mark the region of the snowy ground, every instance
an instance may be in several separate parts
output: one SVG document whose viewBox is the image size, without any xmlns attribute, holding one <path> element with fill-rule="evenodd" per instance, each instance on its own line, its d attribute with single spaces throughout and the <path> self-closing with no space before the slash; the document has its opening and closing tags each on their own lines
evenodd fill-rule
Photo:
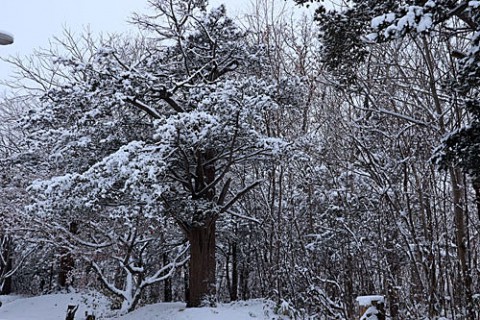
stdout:
<svg viewBox="0 0 480 320">
<path fill-rule="evenodd" d="M 0 320 L 64 320 L 68 304 L 79 305 L 75 320 L 85 320 L 85 312 L 94 310 L 98 320 L 102 319 L 119 320 L 221 320 L 237 320 L 260 319 L 279 320 L 288 318 L 273 315 L 273 303 L 266 303 L 262 300 L 255 300 L 245 301 L 228 304 L 221 304 L 216 308 L 185 309 L 185 303 L 163 303 L 145 306 L 129 314 L 119 317 L 114 317 L 108 308 L 105 300 L 94 294 L 54 294 L 35 297 L 5 296 L 0 296 L 1 305 L 0 310 Z"/>
</svg>

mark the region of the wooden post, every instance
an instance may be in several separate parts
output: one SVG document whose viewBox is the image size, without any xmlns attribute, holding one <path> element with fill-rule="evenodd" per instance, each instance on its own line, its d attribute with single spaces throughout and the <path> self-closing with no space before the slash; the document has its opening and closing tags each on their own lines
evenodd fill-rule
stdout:
<svg viewBox="0 0 480 320">
<path fill-rule="evenodd" d="M 67 314 L 65 320 L 74 320 L 76 311 L 77 311 L 79 306 L 77 305 L 68 305 L 67 310 Z"/>
<path fill-rule="evenodd" d="M 368 320 L 372 319 L 381 320 L 385 320 L 385 309 L 384 296 L 378 295 L 371 295 L 369 296 L 358 296 L 356 299 L 359 305 L 360 316 L 359 320 Z"/>
<path fill-rule="evenodd" d="M 91 315 L 88 314 L 88 312 L 85 313 L 86 317 L 86 320 L 95 320 L 96 318 L 93 314 Z"/>
</svg>

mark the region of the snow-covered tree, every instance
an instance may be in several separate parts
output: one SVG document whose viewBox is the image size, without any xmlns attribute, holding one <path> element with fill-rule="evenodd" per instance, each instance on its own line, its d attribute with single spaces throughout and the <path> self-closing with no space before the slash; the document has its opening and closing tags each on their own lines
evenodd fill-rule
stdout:
<svg viewBox="0 0 480 320">
<path fill-rule="evenodd" d="M 56 243 L 63 248 L 66 256 L 82 257 L 89 261 L 109 290 L 123 298 L 130 309 L 134 307 L 134 294 L 126 291 L 132 288 L 131 282 L 136 280 L 136 288 L 161 280 L 184 260 L 179 256 L 171 256 L 172 262 L 149 275 L 144 274 L 146 257 L 151 254 L 161 254 L 162 250 L 148 251 L 144 248 L 159 246 L 157 240 L 163 232 L 173 235 L 169 222 L 174 221 L 188 241 L 190 254 L 188 306 L 196 307 L 215 296 L 215 269 L 216 223 L 220 216 L 228 215 L 234 204 L 260 182 L 249 175 L 240 183 L 231 180 L 234 168 L 249 169 L 249 164 L 283 152 L 287 145 L 283 140 L 266 135 L 260 119 L 284 102 L 275 98 L 279 95 L 276 81 L 259 78 L 252 70 L 262 68 L 264 47 L 247 45 L 244 34 L 226 14 L 223 6 L 208 12 L 203 1 L 173 1 L 157 0 L 151 2 L 155 17 L 137 16 L 133 20 L 145 31 L 145 38 L 130 42 L 100 44 L 91 58 L 57 57 L 55 62 L 62 66 L 63 83 L 45 92 L 41 104 L 23 119 L 24 129 L 28 131 L 27 140 L 32 149 L 42 153 L 41 163 L 46 169 L 46 176 L 29 186 L 34 199 L 29 209 L 41 221 L 49 226 Z M 124 288 L 114 287 L 95 257 L 101 257 L 102 249 L 122 252 L 111 256 L 119 262 L 126 275 Z"/>
<path fill-rule="evenodd" d="M 28 178 L 32 176 L 32 171 L 24 168 L 18 160 L 18 155 L 25 151 L 21 143 L 23 135 L 17 124 L 18 117 L 28 106 L 29 100 L 23 97 L 15 98 L 3 97 L 0 103 L 0 166 L 2 173 L 0 177 L 0 191 L 2 195 L 0 202 L 0 214 L 1 218 L 0 229 L 0 293 L 5 294 L 12 293 L 14 286 L 13 279 L 17 271 L 21 269 L 34 250 L 38 251 L 38 244 L 29 238 L 31 234 L 29 220 L 21 206 L 28 204 L 28 196 L 24 189 L 28 183 Z"/>
<path fill-rule="evenodd" d="M 477 131 L 476 101 L 478 22 L 478 3 L 474 1 L 374 1 L 345 1 L 337 6 L 320 5 L 316 17 L 321 29 L 323 62 L 334 75 L 339 86 L 361 98 L 350 105 L 357 111 L 356 118 L 365 116 L 368 124 L 374 115 L 380 121 L 389 117 L 400 119 L 418 128 L 413 134 L 397 136 L 394 140 L 398 145 L 392 154 L 409 155 L 421 160 L 416 163 L 404 157 L 405 161 L 383 158 L 396 162 L 404 168 L 404 186 L 397 189 L 396 194 L 402 189 L 405 196 L 396 199 L 391 205 L 394 212 L 406 204 L 408 220 L 403 221 L 411 234 L 402 233 L 406 240 L 414 242 L 417 250 L 407 251 L 415 265 L 421 265 L 422 260 L 434 261 L 434 252 L 444 250 L 442 244 L 432 226 L 434 216 L 443 221 L 438 194 L 450 192 L 449 212 L 453 223 L 445 221 L 452 229 L 458 266 L 458 296 L 453 304 L 459 306 L 471 318 L 475 318 L 472 270 L 469 257 L 477 249 L 471 246 L 469 228 L 472 222 L 469 216 L 472 196 L 465 173 L 472 178 L 472 188 L 478 200 L 478 186 L 476 182 L 476 165 L 478 158 L 478 148 L 475 136 Z M 428 280 L 422 280 L 422 272 L 416 271 L 419 287 L 430 286 L 428 300 L 430 316 L 435 316 L 440 308 L 438 304 L 441 299 L 436 296 L 437 285 L 435 268 L 442 268 L 443 258 L 439 258 L 438 265 L 432 262 L 428 268 L 422 266 Z M 448 178 L 449 183 L 443 186 L 434 182 L 432 158 L 446 170 L 438 175 Z M 428 149 L 432 149 L 439 145 L 436 154 L 410 153 L 413 148 L 427 142 Z M 382 89 L 386 95 L 373 93 L 393 79 L 397 79 L 392 87 Z M 392 55 L 377 55 L 377 49 L 390 47 Z M 425 225 L 424 230 L 416 230 L 414 220 L 421 217 L 420 225 Z M 393 302 L 390 306 L 392 317 L 399 316 Z M 380 141 L 385 142 L 382 138 L 366 148 L 368 154 Z M 376 124 L 373 130 L 366 127 L 360 132 L 379 130 Z M 418 250 L 426 243 L 430 243 L 430 249 Z M 376 69 L 383 64 L 384 69 L 378 74 Z M 382 142 L 381 152 L 385 155 L 386 147 Z M 310 1 L 300 0 L 296 3 L 306 3 Z M 396 222 L 403 220 L 401 214 Z M 386 180 L 384 175 L 378 182 Z M 451 307 L 452 314 L 457 311 Z"/>
</svg>

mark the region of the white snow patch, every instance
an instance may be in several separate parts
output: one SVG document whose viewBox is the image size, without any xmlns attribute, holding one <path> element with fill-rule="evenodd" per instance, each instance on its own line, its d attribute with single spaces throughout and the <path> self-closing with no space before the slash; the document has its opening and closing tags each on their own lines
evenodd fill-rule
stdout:
<svg viewBox="0 0 480 320">
<path fill-rule="evenodd" d="M 220 304 L 215 308 L 186 308 L 183 302 L 153 304 L 142 307 L 128 314 L 121 316 L 112 316 L 108 301 L 99 295 L 91 294 L 69 293 L 71 294 L 53 294 L 34 297 L 8 296 L 0 296 L 2 303 L 0 310 L 0 320 L 65 320 L 67 305 L 80 305 L 74 319 L 85 319 L 85 311 L 93 312 L 97 319 L 124 320 L 223 320 L 243 320 L 254 319 L 287 320 L 291 318 L 274 314 L 275 303 L 261 299 L 242 301 L 226 304 Z"/>
<path fill-rule="evenodd" d="M 360 306 L 371 306 L 373 301 L 384 303 L 384 296 L 378 295 L 369 295 L 367 296 L 358 296 L 356 299 Z"/>
<path fill-rule="evenodd" d="M 361 320 L 378 320 L 377 313 L 378 315 L 378 311 L 375 307 L 371 306 L 366 310 L 364 314 L 360 319 Z"/>
<path fill-rule="evenodd" d="M 262 300 L 251 300 L 225 304 L 220 304 L 215 308 L 185 308 L 185 303 L 164 303 L 148 305 L 117 319 L 120 320 L 136 320 L 140 319 L 145 320 L 189 320 L 193 319 L 198 320 L 222 320 L 226 319 L 231 320 L 266 319 L 278 320 L 290 318 L 281 317 L 273 313 L 273 307 L 271 303 L 267 303 Z"/>
<path fill-rule="evenodd" d="M 468 3 L 468 7 L 469 6 L 475 9 L 479 7 L 480 5 L 480 1 L 469 1 Z"/>
<path fill-rule="evenodd" d="M 419 33 L 429 30 L 432 26 L 433 25 L 432 14 L 428 13 L 422 16 L 416 28 L 416 31 Z"/>
<path fill-rule="evenodd" d="M 371 33 L 365 36 L 365 41 L 371 43 L 375 42 L 376 41 L 378 37 L 378 33 Z"/>
<path fill-rule="evenodd" d="M 76 313 L 76 319 L 83 319 L 86 311 L 97 315 L 104 314 L 107 310 L 107 303 L 104 297 L 100 298 L 96 298 L 94 294 L 89 294 L 72 293 L 68 294 L 53 294 L 34 297 L 8 296 L 0 296 L 0 301 L 2 301 L 2 305 L 0 308 L 0 320 L 64 320 L 65 318 L 68 305 L 80 305 Z"/>
<path fill-rule="evenodd" d="M 377 29 L 382 25 L 385 23 L 390 23 L 394 21 L 395 19 L 395 14 L 393 13 L 388 13 L 376 17 L 371 20 L 371 26 L 373 29 Z"/>
</svg>

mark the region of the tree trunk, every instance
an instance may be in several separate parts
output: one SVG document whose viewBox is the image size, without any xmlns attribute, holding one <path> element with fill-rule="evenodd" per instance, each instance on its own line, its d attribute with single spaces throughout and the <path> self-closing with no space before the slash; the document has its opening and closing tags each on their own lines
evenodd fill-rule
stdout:
<svg viewBox="0 0 480 320">
<path fill-rule="evenodd" d="M 239 275 L 239 285 L 241 289 L 241 299 L 244 300 L 248 300 L 250 297 L 249 287 L 249 283 L 248 278 L 249 280 L 249 275 L 248 264 L 244 262 L 242 265 L 242 267 L 241 271 Z"/>
<path fill-rule="evenodd" d="M 70 285 L 71 285 L 73 281 L 69 281 L 69 278 L 75 266 L 74 255 L 66 249 L 61 249 L 60 254 L 59 268 L 58 277 L 58 284 L 61 288 L 65 288 Z M 75 220 L 69 224 L 69 231 L 73 234 L 77 234 L 78 230 L 78 224 Z"/>
<path fill-rule="evenodd" d="M 4 242 L 4 246 L 2 254 L 3 256 L 3 260 L 5 261 L 5 265 L 0 266 L 2 267 L 1 273 L 3 276 L 8 274 L 13 268 L 12 258 L 11 245 L 10 239 L 6 238 L 5 238 Z M 2 295 L 7 295 L 11 293 L 12 291 L 12 279 L 11 277 L 7 277 L 3 279 L 3 282 L 0 293 Z"/>
<path fill-rule="evenodd" d="M 211 299 L 216 295 L 216 284 L 215 273 L 216 269 L 215 248 L 215 221 L 207 221 L 206 225 L 191 227 L 187 231 L 187 236 L 190 243 L 190 253 L 191 255 L 189 263 L 189 295 L 187 303 L 187 307 L 201 307 L 208 301 L 212 303 Z"/>
<path fill-rule="evenodd" d="M 0 293 L 2 295 L 8 295 L 12 293 L 12 277 L 8 277 L 4 279 L 2 287 Z M 12 270 L 12 259 L 10 256 L 7 261 L 6 270 L 6 272 L 8 272 Z"/>
<path fill-rule="evenodd" d="M 454 214 L 455 230 L 457 249 L 458 262 L 461 269 L 461 288 L 463 295 L 462 299 L 465 301 L 466 306 L 466 310 L 470 319 L 474 319 L 475 315 L 474 304 L 472 290 L 472 279 L 468 261 L 468 257 L 470 248 L 467 246 L 466 213 L 464 209 L 464 205 L 462 201 L 463 197 L 462 197 L 465 186 L 462 171 L 456 168 L 450 170 L 452 185 L 453 202 L 454 208 L 453 207 Z"/>
<path fill-rule="evenodd" d="M 189 268 L 185 267 L 184 277 L 183 279 L 185 291 L 184 293 L 185 295 L 185 301 L 190 301 L 189 283 L 189 277 L 190 279 L 188 272 L 189 272 Z"/>
<path fill-rule="evenodd" d="M 477 215 L 480 222 L 480 178 L 476 178 L 472 180 L 472 184 L 475 194 L 475 202 L 477 211 Z"/>
<path fill-rule="evenodd" d="M 169 278 L 168 278 L 164 280 L 164 302 L 171 302 L 173 301 L 172 284 L 172 280 L 170 276 Z M 164 253 L 163 256 L 163 264 L 166 265 L 171 262 L 168 256 L 168 253 Z"/>
<path fill-rule="evenodd" d="M 237 248 L 237 244 L 234 242 L 229 244 L 229 251 L 226 257 L 226 262 L 225 266 L 226 280 L 227 286 L 231 301 L 238 301 L 238 267 Z M 232 261 L 230 262 L 230 256 L 232 256 Z M 230 270 L 230 263 L 231 263 L 232 270 Z"/>
<path fill-rule="evenodd" d="M 235 301 L 238 300 L 238 258 L 237 245 L 238 244 L 234 243 L 231 245 L 232 253 L 232 269 L 231 282 L 231 286 L 230 297 L 231 301 Z"/>
<path fill-rule="evenodd" d="M 69 280 L 70 274 L 71 272 L 74 268 L 74 260 L 72 254 L 63 250 L 62 250 L 60 258 L 60 264 L 58 274 L 58 284 L 61 288 L 65 288 L 69 285 L 71 284 Z"/>
</svg>

